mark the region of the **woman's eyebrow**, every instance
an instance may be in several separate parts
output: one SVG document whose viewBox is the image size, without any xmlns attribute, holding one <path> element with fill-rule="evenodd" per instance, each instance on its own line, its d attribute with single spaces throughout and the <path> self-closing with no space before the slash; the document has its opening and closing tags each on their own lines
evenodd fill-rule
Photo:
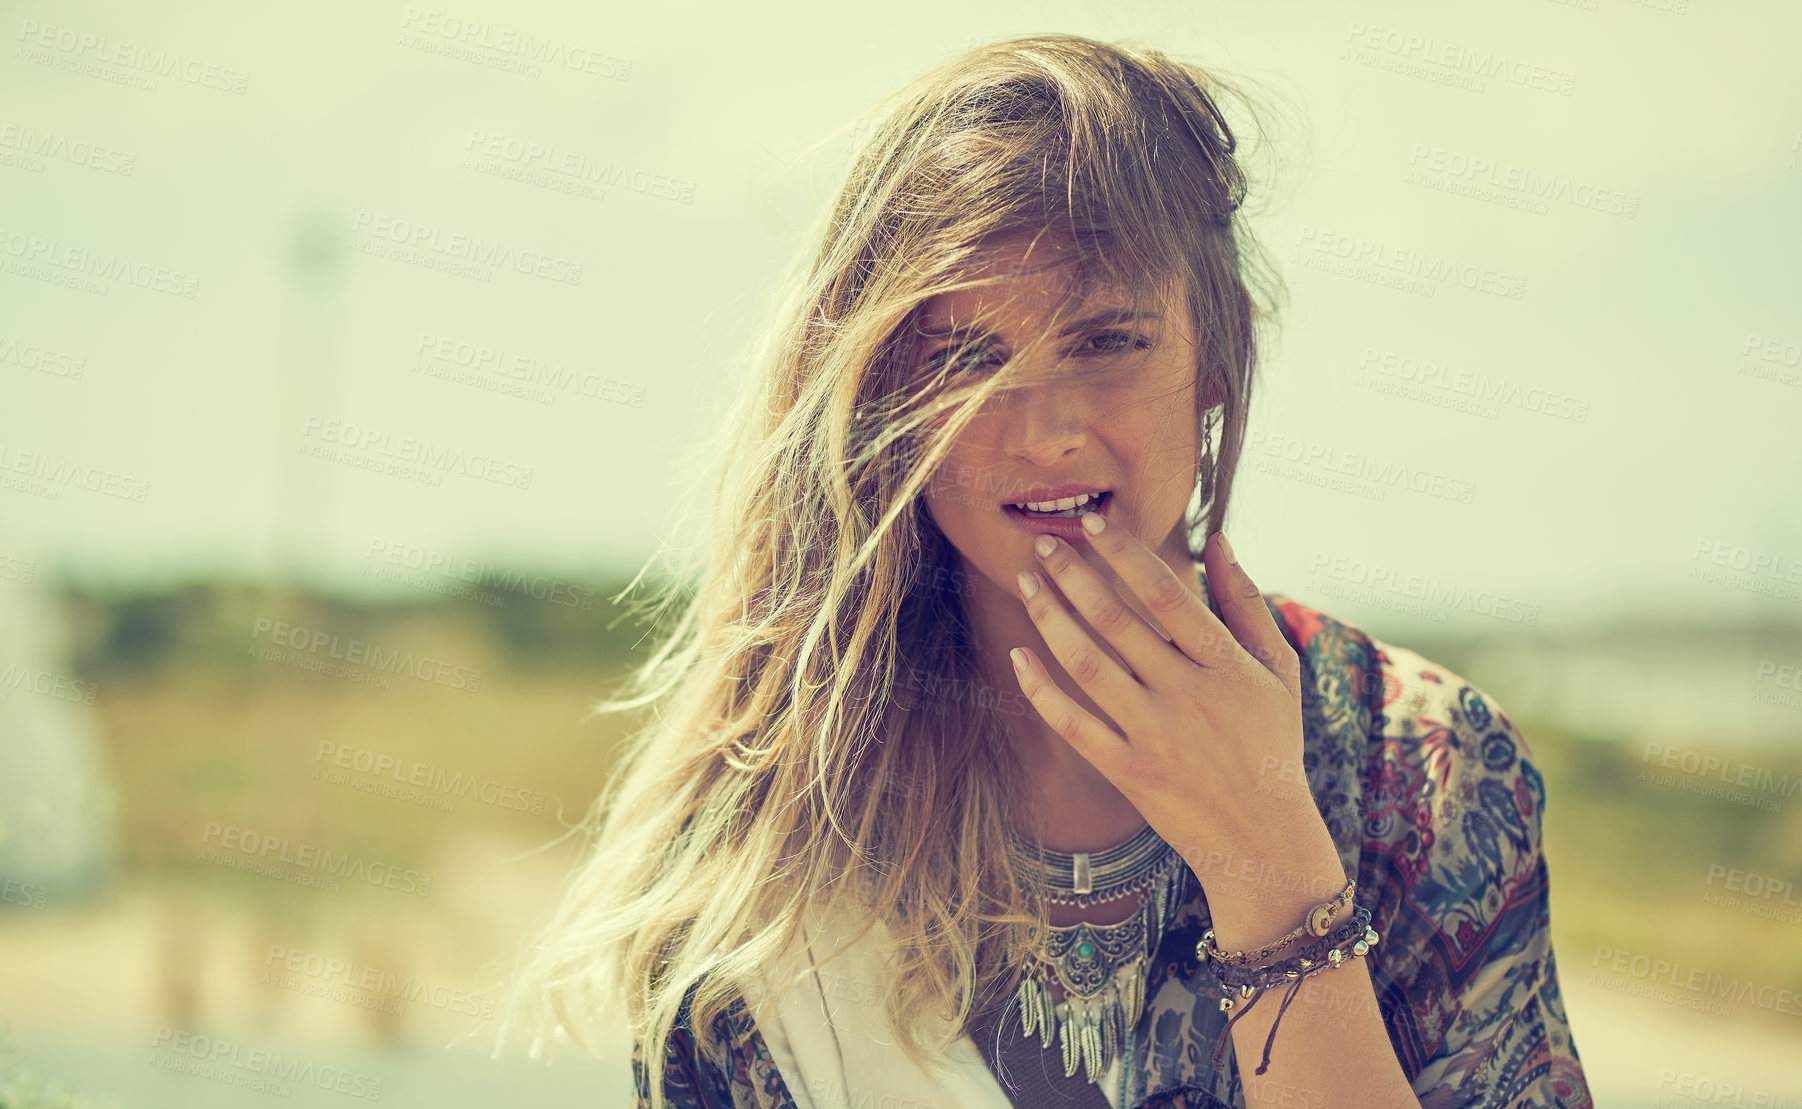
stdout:
<svg viewBox="0 0 1802 1109">
<path fill-rule="evenodd" d="M 1161 314 L 1146 312 L 1135 312 L 1129 308 L 1120 307 L 1103 310 L 1072 322 L 1061 329 L 1058 335 L 1068 336 L 1111 324 L 1161 320 Z M 925 337 L 937 339 L 964 336 L 980 336 L 989 334 L 989 330 L 979 325 L 970 325 L 959 327 L 945 327 L 932 321 L 922 321 L 917 333 Z"/>
</svg>

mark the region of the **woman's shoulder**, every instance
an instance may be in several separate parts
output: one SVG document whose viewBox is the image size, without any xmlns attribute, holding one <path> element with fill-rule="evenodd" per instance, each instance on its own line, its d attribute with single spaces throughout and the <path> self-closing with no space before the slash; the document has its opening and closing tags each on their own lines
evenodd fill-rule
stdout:
<svg viewBox="0 0 1802 1109">
<path fill-rule="evenodd" d="M 1525 754 L 1518 730 L 1495 699 L 1472 681 L 1415 649 L 1382 640 L 1353 624 L 1280 593 L 1266 592 L 1263 596 L 1303 663 L 1304 699 L 1321 698 L 1319 710 L 1330 722 L 1341 723 L 1352 717 L 1375 748 L 1406 746 L 1411 739 L 1424 749 L 1479 754 L 1485 741 L 1494 743 L 1484 763 L 1498 768 L 1508 747 Z"/>
<path fill-rule="evenodd" d="M 1538 862 L 1544 782 L 1524 737 L 1497 700 L 1463 675 L 1409 647 L 1386 642 L 1356 626 L 1281 594 L 1264 594 L 1302 659 L 1309 760 L 1344 763 L 1337 787 L 1354 801 L 1366 849 L 1391 855 L 1405 880 L 1424 879 L 1435 868 L 1456 869 L 1469 865 L 1499 881 L 1524 877 Z M 1310 781 L 1319 789 L 1316 772 L 1330 767 L 1310 766 Z"/>
<path fill-rule="evenodd" d="M 1457 1038 L 1475 1034 L 1521 1008 L 1523 992 L 1550 975 L 1547 869 L 1541 847 L 1545 785 L 1524 738 L 1498 702 L 1464 676 L 1411 648 L 1392 644 L 1291 598 L 1266 594 L 1302 659 L 1308 783 L 1349 864 L 1355 857 L 1358 888 L 1372 910 L 1372 924 L 1383 937 L 1371 961 L 1393 1039 L 1412 1077 Z"/>
</svg>

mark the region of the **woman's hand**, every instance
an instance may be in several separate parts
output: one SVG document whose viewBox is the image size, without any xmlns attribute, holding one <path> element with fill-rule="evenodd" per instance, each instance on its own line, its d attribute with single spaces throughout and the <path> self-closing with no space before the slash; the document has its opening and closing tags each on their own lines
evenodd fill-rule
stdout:
<svg viewBox="0 0 1802 1109">
<path fill-rule="evenodd" d="M 1021 583 L 1024 605 L 1057 662 L 1116 726 L 1101 722 L 1059 687 L 1029 648 L 1012 652 L 1022 690 L 1048 725 L 1100 770 L 1185 859 L 1207 889 L 1222 943 L 1239 931 L 1249 940 L 1269 921 L 1286 921 L 1296 907 L 1332 897 L 1345 882 L 1335 849 L 1302 774 L 1303 736 L 1300 661 L 1269 612 L 1254 581 L 1239 567 L 1219 533 L 1203 549 L 1208 583 L 1221 617 L 1156 554 L 1123 527 L 1102 531 L 1087 538 L 1164 636 L 1066 542 L 1041 535 L 1039 588 L 1030 595 Z M 1114 651 L 1112 657 L 1074 617 L 1072 608 Z M 1294 925 L 1290 921 L 1273 925 L 1277 935 Z"/>
</svg>

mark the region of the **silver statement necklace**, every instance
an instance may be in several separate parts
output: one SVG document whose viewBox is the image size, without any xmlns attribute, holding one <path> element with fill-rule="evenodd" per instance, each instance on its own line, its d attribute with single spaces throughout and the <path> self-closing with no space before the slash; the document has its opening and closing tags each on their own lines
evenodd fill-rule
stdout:
<svg viewBox="0 0 1802 1109">
<path fill-rule="evenodd" d="M 1015 845 L 1033 865 L 1041 865 L 1051 904 L 1085 908 L 1136 893 L 1142 897 L 1138 910 L 1125 921 L 1109 925 L 1082 924 L 1051 926 L 1046 942 L 1026 960 L 1015 999 L 1024 1036 L 1039 1035 L 1043 1048 L 1060 1043 L 1066 1078 L 1074 1074 L 1080 1059 L 1088 1082 L 1095 1083 L 1122 1051 L 1122 1043 L 1143 1012 L 1147 971 L 1164 931 L 1182 905 L 1181 888 L 1187 871 L 1179 854 L 1148 826 L 1126 842 L 1098 853 L 1043 851 L 1044 863 L 1037 863 L 1042 849 L 1013 834 Z M 1064 990 L 1065 1000 L 1054 1004 L 1047 977 L 1054 974 Z"/>
</svg>

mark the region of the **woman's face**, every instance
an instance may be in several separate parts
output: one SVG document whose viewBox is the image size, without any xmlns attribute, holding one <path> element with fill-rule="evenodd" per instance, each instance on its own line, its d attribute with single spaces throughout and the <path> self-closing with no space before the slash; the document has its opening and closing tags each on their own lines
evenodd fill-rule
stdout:
<svg viewBox="0 0 1802 1109">
<path fill-rule="evenodd" d="M 1199 354 L 1184 300 L 1143 306 L 1135 341 L 1131 318 L 1112 314 L 1131 311 L 1130 294 L 1103 288 L 1090 291 L 1056 322 L 1059 332 L 1021 362 L 1022 388 L 993 397 L 960 434 L 924 496 L 931 517 L 962 556 L 969 579 L 965 594 L 978 610 L 996 601 L 996 589 L 1018 604 L 1016 574 L 1040 565 L 1032 546 L 1041 531 L 1064 537 L 1110 582 L 1117 579 L 1086 541 L 1078 518 L 1033 519 L 1015 505 L 1100 493 L 1099 509 L 1111 528 L 1125 527 L 1191 581 L 1195 577 L 1181 522 L 1197 481 L 1198 433 L 1195 391 Z M 967 366 L 958 373 L 991 373 L 1042 330 L 1075 273 L 1055 262 L 1064 249 L 1054 243 L 1017 238 L 997 245 L 984 262 L 984 274 L 1009 273 L 1006 282 L 932 297 L 925 305 L 914 350 L 916 367 L 958 356 Z M 947 335 L 974 322 L 980 313 L 987 326 Z"/>
</svg>

